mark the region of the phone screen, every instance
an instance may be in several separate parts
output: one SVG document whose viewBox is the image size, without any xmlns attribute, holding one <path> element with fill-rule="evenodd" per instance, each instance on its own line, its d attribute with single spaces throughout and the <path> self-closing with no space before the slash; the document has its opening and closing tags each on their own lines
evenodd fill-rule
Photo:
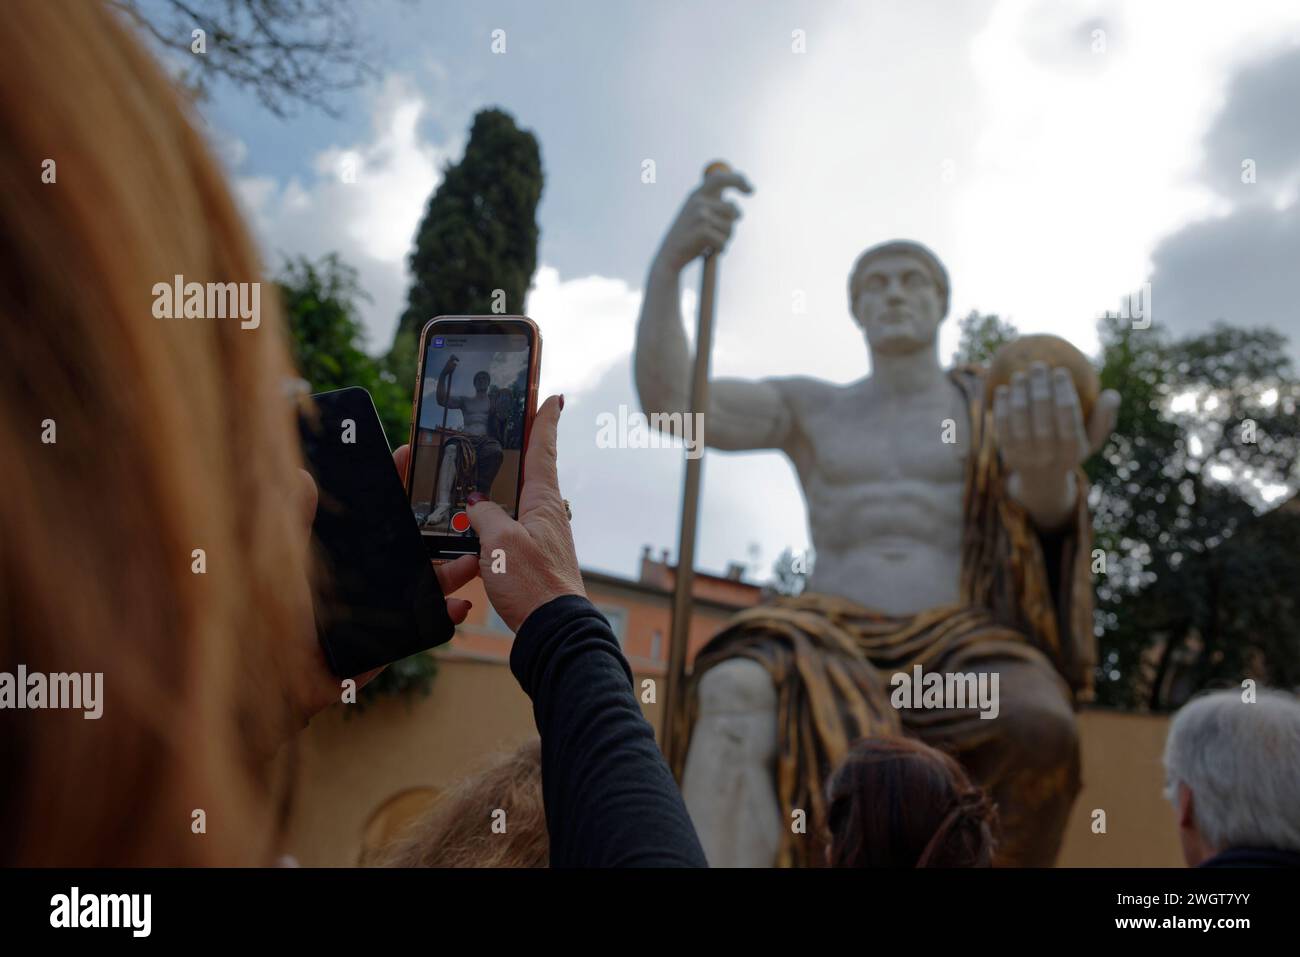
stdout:
<svg viewBox="0 0 1300 957">
<path fill-rule="evenodd" d="M 441 318 L 433 320 L 424 331 L 413 428 L 408 490 L 412 509 L 431 556 L 452 558 L 460 554 L 477 554 L 480 546 L 466 516 L 467 497 L 477 490 L 517 517 L 526 436 L 536 404 L 536 384 L 540 339 L 532 321 L 521 317 Z"/>
</svg>

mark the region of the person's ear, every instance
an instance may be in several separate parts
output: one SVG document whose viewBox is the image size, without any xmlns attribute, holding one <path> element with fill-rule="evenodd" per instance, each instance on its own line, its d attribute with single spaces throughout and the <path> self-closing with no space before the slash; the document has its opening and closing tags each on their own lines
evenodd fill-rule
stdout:
<svg viewBox="0 0 1300 957">
<path fill-rule="evenodd" d="M 1195 819 L 1194 798 L 1193 794 L 1186 784 L 1180 782 L 1177 793 L 1179 826 L 1190 830 L 1195 828 Z"/>
</svg>

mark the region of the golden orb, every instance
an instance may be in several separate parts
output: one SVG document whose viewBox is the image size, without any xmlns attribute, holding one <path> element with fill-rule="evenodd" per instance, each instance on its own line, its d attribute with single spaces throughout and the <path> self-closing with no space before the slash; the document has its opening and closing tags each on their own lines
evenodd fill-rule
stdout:
<svg viewBox="0 0 1300 957">
<path fill-rule="evenodd" d="M 1079 397 L 1084 423 L 1088 421 L 1101 389 L 1099 375 L 1086 355 L 1062 337 L 1048 334 L 1034 334 L 1022 336 L 1001 346 L 994 356 L 987 373 L 985 399 L 987 406 L 991 409 L 995 390 L 1000 385 L 1009 384 L 1016 371 L 1028 374 L 1033 363 L 1042 361 L 1051 369 L 1063 367 L 1069 371 Z"/>
</svg>

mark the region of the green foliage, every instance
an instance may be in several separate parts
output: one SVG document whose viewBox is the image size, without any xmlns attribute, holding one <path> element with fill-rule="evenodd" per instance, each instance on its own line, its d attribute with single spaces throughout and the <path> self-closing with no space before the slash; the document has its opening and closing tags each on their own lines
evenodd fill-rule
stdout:
<svg viewBox="0 0 1300 957">
<path fill-rule="evenodd" d="M 995 314 L 983 315 L 974 310 L 959 320 L 960 338 L 953 360 L 955 364 L 987 365 L 1001 345 L 1019 337 L 1019 332 L 1013 323 L 1003 320 Z"/>
<path fill-rule="evenodd" d="M 1098 702 L 1115 706 L 1163 708 L 1179 704 L 1168 696 L 1169 670 L 1180 660 L 1186 688 L 1236 682 L 1248 675 L 1282 686 L 1300 683 L 1300 624 L 1293 595 L 1300 576 L 1300 555 L 1293 546 L 1300 522 L 1290 510 L 1268 509 L 1296 492 L 1300 456 L 1300 388 L 1287 355 L 1285 339 L 1275 332 L 1219 325 L 1205 334 L 1174 341 L 1159 326 L 1134 330 L 1130 322 L 1109 316 L 1099 324 L 1103 350 L 1102 384 L 1123 396 L 1117 428 L 1104 450 L 1086 464 L 1093 487 L 1095 546 L 1107 551 L 1107 567 L 1097 584 L 1097 616 L 1101 655 L 1097 678 Z"/>
<path fill-rule="evenodd" d="M 403 389 L 389 367 L 395 358 L 375 359 L 364 351 L 364 331 L 358 317 L 358 303 L 367 298 L 359 285 L 355 269 L 341 262 L 336 254 L 330 254 L 314 263 L 303 257 L 285 262 L 278 283 L 297 367 L 314 392 L 358 386 L 369 390 L 392 448 L 408 442 L 411 411 L 411 386 Z"/>
<path fill-rule="evenodd" d="M 409 262 L 413 280 L 406 309 L 400 320 L 395 348 L 411 349 L 411 366 L 393 369 L 399 375 L 414 374 L 414 342 L 426 321 L 440 314 L 463 315 L 492 314 L 494 290 L 504 290 L 506 314 L 521 313 L 535 266 L 539 232 L 535 213 L 544 186 L 539 145 L 531 132 L 519 129 L 509 114 L 493 109 L 477 113 L 462 161 L 445 169 L 443 181 L 429 201 Z"/>
<path fill-rule="evenodd" d="M 359 689 L 354 707 L 357 712 L 361 712 L 384 697 L 403 698 L 409 694 L 418 693 L 426 697 L 431 693 L 433 683 L 438 671 L 437 659 L 429 652 L 421 652 L 390 664 L 370 682 Z"/>
<path fill-rule="evenodd" d="M 364 333 L 357 312 L 358 303 L 365 298 L 355 271 L 332 253 L 313 263 L 305 258 L 287 261 L 277 282 L 289 331 L 293 353 L 299 372 L 315 392 L 358 386 L 369 390 L 392 448 L 408 441 L 411 410 L 409 389 L 403 391 L 386 365 L 389 360 L 376 360 L 363 351 Z M 427 694 L 437 670 L 436 660 L 426 654 L 418 654 L 392 664 L 360 691 L 357 703 L 360 708 L 383 695 L 400 695 L 415 689 Z"/>
</svg>

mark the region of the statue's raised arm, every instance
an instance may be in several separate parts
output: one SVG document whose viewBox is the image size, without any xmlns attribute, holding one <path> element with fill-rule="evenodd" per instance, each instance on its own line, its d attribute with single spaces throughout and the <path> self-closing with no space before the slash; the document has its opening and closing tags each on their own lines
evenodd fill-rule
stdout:
<svg viewBox="0 0 1300 957">
<path fill-rule="evenodd" d="M 730 172 L 711 175 L 704 184 L 689 195 L 665 236 L 651 266 L 639 320 L 635 356 L 635 378 L 642 406 L 646 414 L 686 412 L 689 405 L 689 386 L 692 358 L 681 315 L 680 274 L 685 267 L 709 249 L 719 253 L 729 240 L 734 224 L 741 214 L 736 204 L 723 198 L 723 191 L 732 188 L 748 193 L 753 190 L 741 174 Z M 782 389 L 774 382 L 724 379 L 711 380 L 709 407 L 706 411 L 704 437 L 709 446 L 725 450 L 785 448 L 793 420 Z"/>
</svg>

